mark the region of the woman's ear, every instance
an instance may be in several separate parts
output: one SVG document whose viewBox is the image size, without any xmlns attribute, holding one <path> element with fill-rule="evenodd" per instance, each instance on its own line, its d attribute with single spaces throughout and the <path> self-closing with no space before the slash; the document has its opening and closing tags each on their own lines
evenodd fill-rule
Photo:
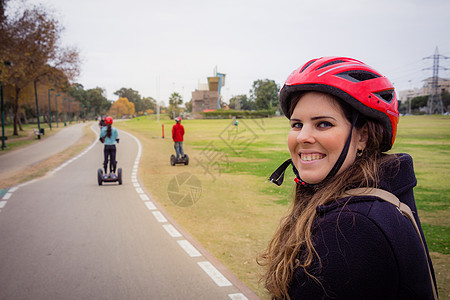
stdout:
<svg viewBox="0 0 450 300">
<path fill-rule="evenodd" d="M 357 149 L 364 150 L 366 147 L 368 139 L 368 129 L 367 124 L 364 124 L 362 128 L 358 130 L 357 131 Z"/>
</svg>

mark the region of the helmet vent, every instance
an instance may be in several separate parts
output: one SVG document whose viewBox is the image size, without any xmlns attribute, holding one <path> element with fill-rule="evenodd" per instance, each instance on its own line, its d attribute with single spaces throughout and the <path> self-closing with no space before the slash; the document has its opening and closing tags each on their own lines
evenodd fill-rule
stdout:
<svg viewBox="0 0 450 300">
<path fill-rule="evenodd" d="M 317 60 L 313 60 L 308 63 L 301 69 L 300 73 L 301 73 L 312 64 Z"/>
<path fill-rule="evenodd" d="M 361 70 L 357 71 L 348 71 L 335 75 L 353 82 L 359 82 L 369 80 L 380 77 L 380 75 L 371 72 Z"/>
<path fill-rule="evenodd" d="M 394 98 L 394 90 L 386 90 L 388 91 L 377 92 L 379 93 L 374 93 L 377 97 L 382 99 L 384 101 L 388 103 L 391 103 Z"/>
<path fill-rule="evenodd" d="M 325 64 L 316 69 L 317 70 L 333 65 L 341 63 L 342 63 L 346 62 L 342 60 L 334 60 L 336 61 L 332 61 Z"/>
</svg>

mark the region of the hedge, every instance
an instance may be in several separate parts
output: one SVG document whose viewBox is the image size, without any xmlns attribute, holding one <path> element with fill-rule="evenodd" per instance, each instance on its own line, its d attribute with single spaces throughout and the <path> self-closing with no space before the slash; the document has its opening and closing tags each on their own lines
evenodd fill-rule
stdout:
<svg viewBox="0 0 450 300">
<path fill-rule="evenodd" d="M 274 116 L 276 112 L 276 109 L 268 109 L 268 110 L 246 111 L 248 110 L 243 111 L 229 110 L 218 110 L 207 112 L 200 112 L 201 115 L 206 119 L 229 119 L 233 117 L 244 119 L 245 118 L 262 118 Z"/>
</svg>

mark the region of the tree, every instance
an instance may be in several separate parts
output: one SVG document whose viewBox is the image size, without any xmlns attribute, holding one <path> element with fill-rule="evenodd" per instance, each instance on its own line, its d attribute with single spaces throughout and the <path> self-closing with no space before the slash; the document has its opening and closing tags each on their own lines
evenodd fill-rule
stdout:
<svg viewBox="0 0 450 300">
<path fill-rule="evenodd" d="M 182 104 L 183 102 L 182 97 L 179 93 L 175 92 L 173 93 L 172 93 L 169 99 L 169 104 L 177 107 L 177 106 Z"/>
<path fill-rule="evenodd" d="M 156 111 L 156 100 L 151 97 L 143 97 L 141 103 L 142 101 L 142 110 L 144 111 L 153 110 L 151 111 Z"/>
<path fill-rule="evenodd" d="M 169 105 L 168 110 L 169 116 L 172 120 L 173 119 L 180 114 L 180 109 L 181 108 L 177 107 L 183 103 L 182 97 L 179 93 L 175 92 L 171 94 L 171 95 L 169 98 Z"/>
<path fill-rule="evenodd" d="M 108 112 L 109 115 L 113 115 L 118 118 L 122 118 L 122 116 L 127 115 L 133 115 L 135 112 L 135 108 L 134 103 L 130 102 L 127 98 L 119 97 L 119 99 L 113 103 Z"/>
<path fill-rule="evenodd" d="M 104 95 L 105 92 L 103 88 L 97 87 L 98 88 L 86 90 L 88 91 L 86 93 L 87 97 L 87 101 L 92 109 L 94 109 L 94 113 L 97 115 L 100 114 L 104 114 L 108 111 L 112 104 L 110 101 L 108 101 Z"/>
<path fill-rule="evenodd" d="M 192 98 L 190 101 L 185 103 L 185 107 L 187 112 L 192 112 Z"/>
<path fill-rule="evenodd" d="M 450 93 L 446 91 L 444 91 L 441 95 L 442 100 L 444 109 L 447 112 L 449 112 L 450 108 Z"/>
<path fill-rule="evenodd" d="M 120 97 L 125 98 L 126 98 L 135 105 L 136 112 L 142 112 L 146 110 L 143 106 L 141 96 L 138 91 L 135 90 L 130 88 L 120 88 L 122 89 L 116 91 L 114 94 Z"/>
<path fill-rule="evenodd" d="M 67 93 L 72 97 L 82 104 L 84 105 L 82 106 L 88 107 L 89 106 L 87 94 L 87 91 L 85 90 L 83 85 L 78 83 L 74 83 L 68 88 L 67 89 Z"/>
<path fill-rule="evenodd" d="M 429 95 L 425 95 L 427 96 L 421 96 L 415 97 L 411 99 L 411 109 L 414 110 L 418 110 L 423 107 L 427 106 Z"/>
<path fill-rule="evenodd" d="M 40 80 L 47 80 L 58 77 L 62 74 L 68 79 L 73 79 L 78 73 L 79 58 L 78 51 L 73 48 L 64 48 L 59 45 L 62 28 L 57 20 L 52 17 L 42 6 L 33 6 L 30 8 L 26 8 L 13 14 L 8 14 L 1 24 L 0 47 L 0 65 L 1 79 L 5 85 L 9 85 L 13 87 L 15 93 L 12 105 L 14 117 L 14 135 L 18 135 L 17 126 L 19 122 L 18 114 L 20 105 L 19 101 L 22 90 L 31 84 L 36 83 Z M 5 67 L 3 62 L 11 62 L 11 67 Z"/>
<path fill-rule="evenodd" d="M 244 94 L 242 95 L 233 96 L 230 100 L 230 104 L 229 105 L 230 109 L 239 110 L 255 110 L 256 106 L 255 102 L 248 98 L 247 95 Z"/>
<path fill-rule="evenodd" d="M 266 80 L 258 80 L 254 81 L 253 85 L 251 91 L 250 89 L 251 98 L 255 103 L 257 109 L 269 109 L 278 106 L 278 94 L 279 88 L 277 84 L 276 84 L 274 80 L 264 79 Z"/>
<path fill-rule="evenodd" d="M 83 85 L 78 83 L 75 83 L 66 89 L 68 94 L 69 95 L 74 99 L 81 105 L 80 110 L 83 110 L 84 118 L 89 118 L 88 116 L 91 110 L 91 105 L 88 98 L 87 91 L 85 90 Z"/>
<path fill-rule="evenodd" d="M 1 25 L 4 21 L 6 18 L 5 12 L 6 4 L 7 0 L 0 0 L 0 28 L 1 26 Z"/>
</svg>

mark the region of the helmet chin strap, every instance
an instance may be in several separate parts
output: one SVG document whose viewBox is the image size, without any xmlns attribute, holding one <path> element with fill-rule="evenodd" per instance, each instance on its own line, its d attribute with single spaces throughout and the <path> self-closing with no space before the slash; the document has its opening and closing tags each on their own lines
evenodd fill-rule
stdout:
<svg viewBox="0 0 450 300">
<path fill-rule="evenodd" d="M 343 164 L 347 156 L 350 145 L 352 138 L 352 133 L 359 116 L 359 112 L 353 111 L 352 115 L 351 126 L 350 132 L 345 145 L 337 161 L 327 176 L 324 180 L 326 180 L 334 176 L 339 171 Z"/>
<path fill-rule="evenodd" d="M 291 159 L 288 159 L 281 165 L 277 169 L 269 178 L 269 180 L 279 186 L 283 183 L 285 171 L 289 165 L 292 165 L 293 171 L 296 176 L 294 180 L 296 183 L 305 187 L 313 187 L 318 184 L 311 184 L 304 181 L 300 178 L 298 171 L 294 165 Z M 332 177 L 336 175 L 339 170 L 342 166 L 347 156 L 351 141 L 352 137 L 353 130 L 360 114 L 356 111 L 353 111 L 351 119 L 351 125 L 350 132 L 343 149 L 338 159 L 333 167 L 325 178 L 324 180 L 327 180 Z"/>
</svg>

